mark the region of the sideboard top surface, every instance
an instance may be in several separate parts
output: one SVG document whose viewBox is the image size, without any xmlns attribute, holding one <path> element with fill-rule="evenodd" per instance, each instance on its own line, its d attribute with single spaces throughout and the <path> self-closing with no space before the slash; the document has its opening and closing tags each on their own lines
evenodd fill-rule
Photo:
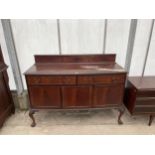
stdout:
<svg viewBox="0 0 155 155">
<path fill-rule="evenodd" d="M 137 76 L 133 77 L 129 77 L 128 79 L 136 88 L 140 90 L 147 89 L 155 89 L 155 76 L 148 76 L 142 77 Z"/>
<path fill-rule="evenodd" d="M 46 55 L 40 56 L 42 55 L 35 56 L 35 64 L 31 67 L 25 73 L 25 75 L 69 75 L 94 74 L 105 74 L 122 73 L 126 73 L 126 71 L 120 66 L 116 63 L 115 62 L 115 54 L 105 54 L 100 55 L 61 55 L 63 56 L 57 55 Z"/>
</svg>

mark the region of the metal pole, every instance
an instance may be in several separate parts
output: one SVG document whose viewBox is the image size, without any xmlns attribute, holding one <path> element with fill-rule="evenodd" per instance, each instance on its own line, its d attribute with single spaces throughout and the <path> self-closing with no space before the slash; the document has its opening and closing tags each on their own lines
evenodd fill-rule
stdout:
<svg viewBox="0 0 155 155">
<path fill-rule="evenodd" d="M 135 38 L 137 25 L 137 19 L 131 19 L 130 28 L 129 36 L 128 40 L 127 51 L 126 56 L 125 67 L 126 71 L 128 71 L 129 73 L 130 69 L 131 62 L 133 50 Z"/>
<path fill-rule="evenodd" d="M 24 90 L 22 79 L 21 73 L 18 60 L 15 46 L 12 32 L 10 20 L 8 19 L 3 19 L 1 20 L 4 33 L 4 37 L 5 37 L 6 44 L 8 51 L 9 56 L 11 65 L 12 67 L 14 77 L 16 86 L 17 87 L 17 91 L 18 95 L 22 94 Z"/>
<path fill-rule="evenodd" d="M 147 60 L 150 47 L 151 40 L 153 31 L 154 24 L 154 20 L 153 18 L 151 25 L 149 37 L 147 46 L 145 58 L 143 66 L 142 76 L 144 76 L 145 69 Z"/>
<path fill-rule="evenodd" d="M 59 52 L 60 56 L 62 53 L 61 43 L 61 39 L 60 26 L 60 21 L 61 20 L 57 19 L 57 28 L 58 36 L 58 40 Z"/>
<path fill-rule="evenodd" d="M 105 53 L 106 49 L 106 45 L 107 31 L 107 24 L 108 22 L 106 18 L 105 21 L 104 32 L 103 45 L 103 55 Z"/>
</svg>

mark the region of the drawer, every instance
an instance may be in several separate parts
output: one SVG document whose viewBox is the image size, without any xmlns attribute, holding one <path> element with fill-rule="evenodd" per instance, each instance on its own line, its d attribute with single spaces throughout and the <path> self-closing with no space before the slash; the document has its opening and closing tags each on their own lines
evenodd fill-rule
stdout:
<svg viewBox="0 0 155 155">
<path fill-rule="evenodd" d="M 95 84 L 103 84 L 118 83 L 124 83 L 125 79 L 125 75 L 100 75 L 98 76 L 94 76 L 93 81 Z"/>
<path fill-rule="evenodd" d="M 138 90 L 137 93 L 137 97 L 155 97 L 155 90 Z"/>
<path fill-rule="evenodd" d="M 155 97 L 140 97 L 142 98 L 137 98 L 136 101 L 136 105 L 147 106 L 152 106 L 150 105 L 155 106 Z"/>
<path fill-rule="evenodd" d="M 81 75 L 83 76 L 78 76 L 77 80 L 77 84 L 93 84 L 93 76 L 89 76 Z"/>
<path fill-rule="evenodd" d="M 135 110 L 134 108 L 133 114 L 140 113 L 146 114 L 145 113 L 147 114 L 148 113 L 155 113 L 155 106 L 135 106 Z"/>
<path fill-rule="evenodd" d="M 68 85 L 76 84 L 76 77 L 74 76 L 28 76 L 27 79 L 27 81 L 29 85 L 46 85 L 50 84 L 55 85 L 59 85 L 63 84 Z"/>
</svg>

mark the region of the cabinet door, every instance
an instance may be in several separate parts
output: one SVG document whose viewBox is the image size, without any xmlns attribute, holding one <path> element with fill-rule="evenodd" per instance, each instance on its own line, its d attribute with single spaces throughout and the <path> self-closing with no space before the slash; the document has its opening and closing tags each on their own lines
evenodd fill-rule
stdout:
<svg viewBox="0 0 155 155">
<path fill-rule="evenodd" d="M 122 103 L 124 88 L 124 86 L 123 85 L 119 85 L 107 86 L 99 85 L 97 86 L 98 85 L 94 86 L 93 102 L 93 107 L 101 107 L 108 106 L 117 105 Z"/>
<path fill-rule="evenodd" d="M 63 108 L 84 108 L 91 107 L 92 95 L 92 87 L 90 86 L 65 86 L 62 88 L 63 104 Z"/>
<path fill-rule="evenodd" d="M 60 108 L 61 106 L 61 102 L 60 87 L 58 86 L 30 86 L 29 89 L 30 99 L 31 103 L 31 107 L 34 108 Z"/>
<path fill-rule="evenodd" d="M 0 113 L 5 111 L 8 107 L 10 104 L 11 106 L 11 100 L 9 94 L 9 92 L 7 88 L 6 83 L 5 81 L 2 73 L 0 73 Z"/>
</svg>

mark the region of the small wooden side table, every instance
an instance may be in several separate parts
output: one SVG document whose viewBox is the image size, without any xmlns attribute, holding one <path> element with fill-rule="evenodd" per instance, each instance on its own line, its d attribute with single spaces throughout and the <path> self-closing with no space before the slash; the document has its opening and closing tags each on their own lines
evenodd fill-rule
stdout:
<svg viewBox="0 0 155 155">
<path fill-rule="evenodd" d="M 155 76 L 150 76 L 140 77 L 136 76 L 138 77 L 129 77 L 127 81 L 127 86 L 125 92 L 124 99 L 124 103 L 131 115 L 135 115 L 144 114 L 149 115 L 149 121 L 148 125 L 150 126 L 152 124 L 153 118 L 155 114 Z"/>
</svg>

